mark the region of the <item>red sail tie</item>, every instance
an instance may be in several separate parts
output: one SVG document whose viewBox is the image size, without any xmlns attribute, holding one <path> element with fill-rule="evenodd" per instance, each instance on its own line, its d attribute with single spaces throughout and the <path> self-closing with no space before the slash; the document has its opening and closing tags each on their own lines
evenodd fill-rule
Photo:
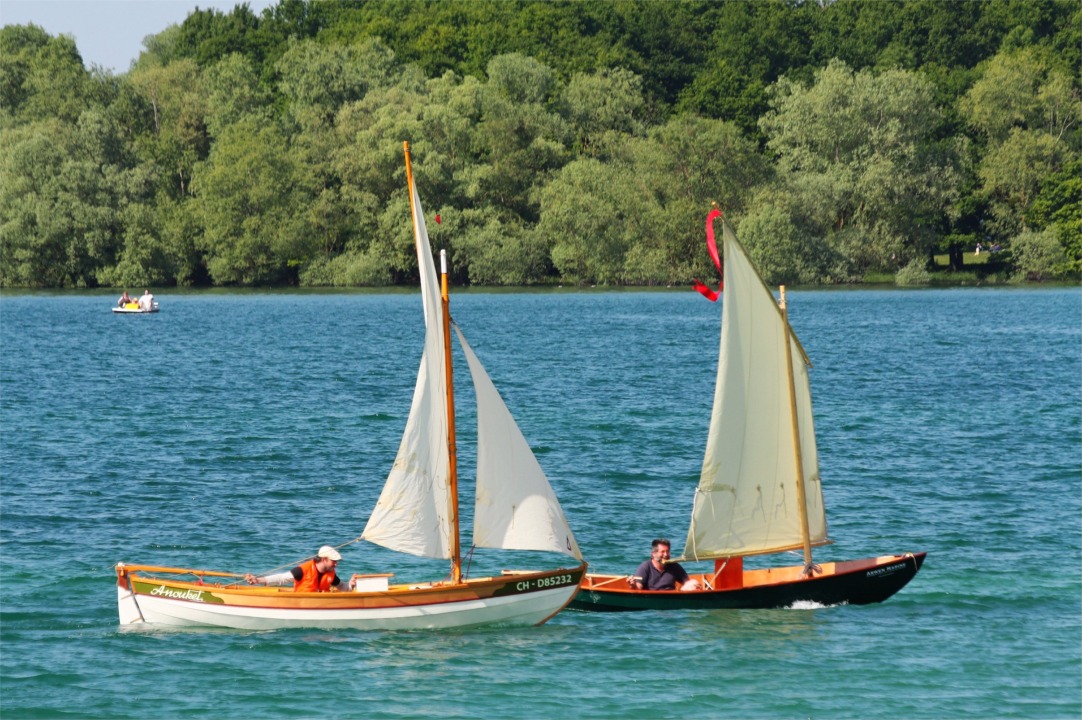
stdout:
<svg viewBox="0 0 1082 720">
<path fill-rule="evenodd" d="M 723 217 L 723 213 L 715 207 L 709 214 L 706 221 L 707 248 L 718 272 L 723 277 L 722 265 L 717 247 L 714 233 L 713 222 L 717 217 Z M 719 283 L 718 290 L 714 291 L 696 278 L 695 277 L 693 287 L 705 297 L 714 303 L 717 300 L 723 290 L 724 284 L 723 278 Z"/>
</svg>

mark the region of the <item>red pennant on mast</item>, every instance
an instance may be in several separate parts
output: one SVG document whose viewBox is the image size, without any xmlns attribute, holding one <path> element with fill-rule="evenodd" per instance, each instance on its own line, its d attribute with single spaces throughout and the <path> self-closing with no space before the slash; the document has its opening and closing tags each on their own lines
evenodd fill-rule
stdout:
<svg viewBox="0 0 1082 720">
<path fill-rule="evenodd" d="M 713 302 L 717 300 L 723 290 L 724 285 L 722 265 L 716 243 L 713 225 L 713 221 L 719 217 L 724 217 L 722 212 L 715 206 L 709 214 L 706 220 L 707 249 L 722 279 L 719 283 L 718 290 L 714 291 L 695 277 L 693 287 L 705 297 Z"/>
</svg>

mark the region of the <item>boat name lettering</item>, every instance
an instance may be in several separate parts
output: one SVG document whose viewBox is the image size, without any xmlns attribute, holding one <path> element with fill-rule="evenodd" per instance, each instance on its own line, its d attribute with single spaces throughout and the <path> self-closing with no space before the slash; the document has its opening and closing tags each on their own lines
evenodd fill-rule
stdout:
<svg viewBox="0 0 1082 720">
<path fill-rule="evenodd" d="M 534 589 L 539 589 L 566 585 L 574 582 L 573 577 L 569 574 L 547 577 L 543 577 L 531 580 L 527 580 L 518 582 L 515 587 L 517 591 L 525 592 Z"/>
<path fill-rule="evenodd" d="M 867 572 L 867 577 L 874 577 L 886 574 L 892 573 L 902 568 L 905 564 L 896 564 L 872 570 Z"/>
<path fill-rule="evenodd" d="M 162 586 L 156 586 L 150 593 L 150 595 L 168 597 L 172 599 L 187 600 L 199 602 L 205 602 L 203 598 L 203 591 L 187 590 L 177 590 Z"/>
</svg>

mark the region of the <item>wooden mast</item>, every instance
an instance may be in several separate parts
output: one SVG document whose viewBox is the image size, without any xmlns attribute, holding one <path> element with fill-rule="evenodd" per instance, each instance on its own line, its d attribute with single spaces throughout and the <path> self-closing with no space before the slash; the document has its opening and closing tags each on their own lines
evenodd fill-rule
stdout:
<svg viewBox="0 0 1082 720">
<path fill-rule="evenodd" d="M 800 438 L 790 337 L 791 331 L 788 320 L 784 285 L 779 286 L 780 294 L 779 306 L 782 314 L 785 352 L 792 434 L 795 461 L 797 498 L 799 509 L 805 568 L 805 574 L 810 574 L 812 566 L 812 557 L 809 524 L 806 501 L 806 493 L 801 443 Z"/>
<path fill-rule="evenodd" d="M 452 536 L 452 581 L 456 584 L 461 583 L 461 557 L 457 489 L 457 461 L 453 383 L 452 351 L 450 321 L 447 261 L 446 250 L 440 250 L 441 266 L 441 295 L 442 303 L 447 396 L 450 503 Z"/>
<path fill-rule="evenodd" d="M 452 355 L 451 350 L 449 302 L 446 256 L 445 251 L 441 251 L 441 296 L 442 320 L 444 335 L 445 372 L 447 400 L 448 445 L 449 475 L 448 480 L 450 489 L 449 512 L 451 531 L 451 570 L 452 582 L 458 585 L 461 581 L 461 557 L 457 489 L 457 467 Z M 420 224 L 415 199 L 416 195 L 412 173 L 409 143 L 404 141 L 404 148 L 410 205 L 416 236 Z"/>
</svg>

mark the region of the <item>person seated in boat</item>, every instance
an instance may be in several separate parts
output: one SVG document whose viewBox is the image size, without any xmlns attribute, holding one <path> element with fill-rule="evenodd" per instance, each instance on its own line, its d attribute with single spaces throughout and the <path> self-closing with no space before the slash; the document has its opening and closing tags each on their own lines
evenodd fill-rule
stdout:
<svg viewBox="0 0 1082 720">
<path fill-rule="evenodd" d="M 250 573 L 245 575 L 245 579 L 249 584 L 284 585 L 293 582 L 293 591 L 298 592 L 335 592 L 347 587 L 352 590 L 355 584 L 355 576 L 347 582 L 337 576 L 336 567 L 341 558 L 340 553 L 331 546 L 322 546 L 316 556 L 289 571 L 258 577 Z"/>
<path fill-rule="evenodd" d="M 145 289 L 143 294 L 140 298 L 138 302 L 140 309 L 145 311 L 149 311 L 153 309 L 154 296 L 149 291 L 149 289 Z"/>
<path fill-rule="evenodd" d="M 639 590 L 671 590 L 692 591 L 701 589 L 699 581 L 690 578 L 687 572 L 676 562 L 667 562 L 671 555 L 671 544 L 669 540 L 664 538 L 659 538 L 652 541 L 651 558 L 643 562 L 636 571 L 635 575 L 628 578 L 629 587 Z"/>
<path fill-rule="evenodd" d="M 118 301 L 118 307 L 123 308 L 126 304 L 130 303 L 135 302 L 128 294 L 125 289 Z"/>
</svg>

